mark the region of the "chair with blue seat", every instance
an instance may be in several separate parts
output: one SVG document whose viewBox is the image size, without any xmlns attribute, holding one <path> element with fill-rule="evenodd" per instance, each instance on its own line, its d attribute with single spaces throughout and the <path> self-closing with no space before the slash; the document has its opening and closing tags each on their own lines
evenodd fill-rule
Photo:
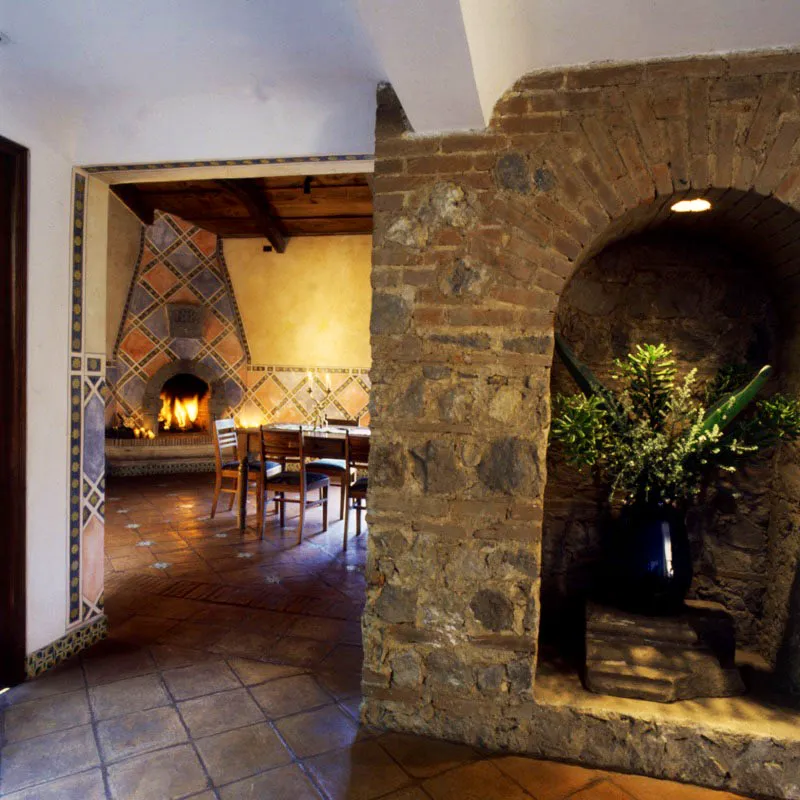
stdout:
<svg viewBox="0 0 800 800">
<path fill-rule="evenodd" d="M 328 503 L 329 481 L 327 476 L 308 469 L 302 429 L 295 431 L 276 430 L 263 426 L 260 430 L 260 447 L 262 464 L 273 460 L 281 465 L 281 471 L 276 474 L 267 475 L 260 490 L 261 502 L 260 506 L 259 531 L 262 539 L 264 534 L 266 498 L 268 492 L 274 492 L 274 500 L 279 508 L 281 528 L 285 526 L 285 508 L 287 503 L 299 504 L 298 536 L 297 543 L 302 542 L 305 513 L 308 509 L 322 506 L 322 530 L 326 532 L 328 525 Z M 289 462 L 297 463 L 298 470 L 287 470 Z M 318 497 L 313 498 L 309 495 L 318 491 Z M 287 495 L 297 495 L 296 499 Z"/>
<path fill-rule="evenodd" d="M 316 436 L 305 440 L 305 451 L 310 460 L 307 466 L 309 470 L 327 476 L 333 484 L 340 486 L 340 519 L 344 518 L 346 489 L 350 477 L 346 465 L 345 438 L 341 435 L 332 437 Z M 329 421 L 329 425 L 333 424 Z"/>
<path fill-rule="evenodd" d="M 368 487 L 368 475 L 358 476 L 358 471 L 363 471 L 368 467 L 370 448 L 370 436 L 361 434 L 352 434 L 348 431 L 346 435 L 346 442 L 345 447 L 348 475 L 354 478 L 352 483 L 349 479 L 345 492 L 346 507 L 344 521 L 343 548 L 347 549 L 350 509 L 351 501 L 356 512 L 356 536 L 361 535 L 361 513 L 366 507 Z"/>
<path fill-rule="evenodd" d="M 210 517 L 214 518 L 221 493 L 228 493 L 232 496 L 227 511 L 233 508 L 235 498 L 240 491 L 241 465 L 238 436 L 234 419 L 214 420 L 214 447 L 216 474 L 215 485 Z M 262 463 L 256 455 L 247 453 L 247 480 L 255 484 L 257 495 L 257 512 L 261 514 L 261 505 L 263 494 L 264 471 L 261 467 Z M 266 462 L 266 475 L 273 475 L 281 472 L 281 465 L 276 462 Z M 225 485 L 225 480 L 234 480 L 233 486 Z"/>
</svg>

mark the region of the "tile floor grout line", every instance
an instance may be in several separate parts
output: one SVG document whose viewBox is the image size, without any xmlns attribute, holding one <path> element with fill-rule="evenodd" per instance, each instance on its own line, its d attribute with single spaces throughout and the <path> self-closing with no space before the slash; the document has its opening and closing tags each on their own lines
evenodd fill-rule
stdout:
<svg viewBox="0 0 800 800">
<path fill-rule="evenodd" d="M 166 693 L 171 702 L 171 707 L 173 707 L 178 718 L 185 731 L 188 740 L 205 776 L 208 783 L 206 788 L 210 788 L 217 799 L 219 795 L 215 789 L 215 785 L 200 752 L 182 715 L 178 706 L 177 701 L 164 676 L 163 671 L 159 670 L 159 677 Z"/>
<path fill-rule="evenodd" d="M 83 679 L 85 696 L 89 711 L 90 721 L 95 742 L 104 789 L 107 800 L 111 800 L 113 797 L 111 790 L 110 780 L 103 756 L 98 727 L 98 723 L 93 707 L 90 688 L 84 659 L 81 657 L 79 661 Z"/>
</svg>

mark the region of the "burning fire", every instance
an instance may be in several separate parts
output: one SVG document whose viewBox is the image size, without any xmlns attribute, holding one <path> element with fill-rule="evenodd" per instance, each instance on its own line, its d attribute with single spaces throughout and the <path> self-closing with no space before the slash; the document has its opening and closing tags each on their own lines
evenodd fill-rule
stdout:
<svg viewBox="0 0 800 800">
<path fill-rule="evenodd" d="M 160 396 L 162 405 L 158 418 L 159 422 L 163 423 L 163 430 L 169 430 L 175 428 L 181 430 L 190 429 L 198 417 L 199 409 L 199 396 L 195 395 L 191 397 L 181 399 L 162 392 Z"/>
</svg>

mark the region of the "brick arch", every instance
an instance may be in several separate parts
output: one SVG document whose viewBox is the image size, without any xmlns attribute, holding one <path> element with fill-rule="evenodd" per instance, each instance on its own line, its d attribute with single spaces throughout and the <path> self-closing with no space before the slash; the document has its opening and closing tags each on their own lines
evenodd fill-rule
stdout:
<svg viewBox="0 0 800 800">
<path fill-rule="evenodd" d="M 741 191 L 751 198 L 770 198 L 796 213 L 800 202 L 800 113 L 795 88 L 800 86 L 800 54 L 774 53 L 594 67 L 523 76 L 501 99 L 485 132 L 414 137 L 386 96 L 379 102 L 376 145 L 372 326 L 374 454 L 370 469 L 370 572 L 365 617 L 364 712 L 371 722 L 571 759 L 567 735 L 543 742 L 549 718 L 532 692 L 538 644 L 540 559 L 554 315 L 564 288 L 581 264 L 607 244 L 642 226 L 669 198 L 691 192 Z M 728 784 L 757 795 L 767 780 L 734 763 Z M 597 762 L 667 776 L 664 764 L 627 760 L 624 749 Z M 719 786 L 711 759 L 703 759 L 696 780 Z M 794 277 L 786 270 L 787 296 Z"/>
</svg>

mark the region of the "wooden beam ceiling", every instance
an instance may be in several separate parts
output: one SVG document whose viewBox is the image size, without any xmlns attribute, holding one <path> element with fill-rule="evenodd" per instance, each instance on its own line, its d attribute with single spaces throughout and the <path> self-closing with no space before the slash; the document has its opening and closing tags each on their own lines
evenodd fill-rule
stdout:
<svg viewBox="0 0 800 800">
<path fill-rule="evenodd" d="M 372 233 L 372 194 L 368 175 L 361 173 L 313 176 L 286 176 L 251 179 L 201 180 L 123 184 L 112 187 L 117 194 L 140 219 L 147 221 L 158 210 L 173 214 L 223 237 L 266 237 L 276 252 L 283 252 L 290 238 L 296 236 L 341 235 L 363 235 Z"/>
</svg>

